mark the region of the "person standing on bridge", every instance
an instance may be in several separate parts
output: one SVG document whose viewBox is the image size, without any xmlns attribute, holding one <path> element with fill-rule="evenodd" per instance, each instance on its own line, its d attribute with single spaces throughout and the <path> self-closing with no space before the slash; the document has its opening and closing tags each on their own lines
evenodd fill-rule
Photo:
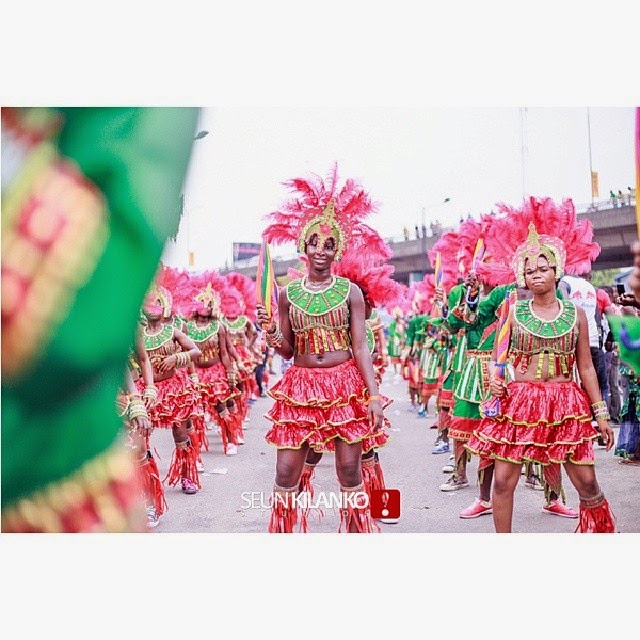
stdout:
<svg viewBox="0 0 640 640">
<path fill-rule="evenodd" d="M 382 406 L 387 400 L 380 395 L 366 339 L 365 322 L 365 302 L 361 289 L 348 279 L 332 274 L 332 262 L 339 259 L 353 237 L 359 222 L 374 211 L 374 206 L 365 190 L 355 180 L 347 180 L 343 188 L 338 188 L 337 165 L 324 182 L 318 175 L 311 179 L 298 178 L 284 183 L 298 194 L 296 198 L 268 216 L 272 222 L 262 235 L 267 242 L 295 241 L 308 260 L 308 275 L 291 281 L 279 294 L 277 324 L 262 305 L 257 305 L 257 321 L 266 331 L 267 344 L 286 359 L 293 356 L 294 363 L 268 393 L 276 401 L 266 417 L 274 424 L 264 438 L 277 448 L 276 472 L 269 532 L 290 533 L 298 521 L 306 529 L 295 498 L 309 447 L 324 447 L 332 440 L 335 450 L 336 471 L 341 491 L 341 519 L 339 532 L 373 532 L 376 528 L 367 504 L 361 502 L 364 492 L 361 457 L 363 449 L 382 446 L 388 437 L 382 428 L 387 424 Z"/>
</svg>

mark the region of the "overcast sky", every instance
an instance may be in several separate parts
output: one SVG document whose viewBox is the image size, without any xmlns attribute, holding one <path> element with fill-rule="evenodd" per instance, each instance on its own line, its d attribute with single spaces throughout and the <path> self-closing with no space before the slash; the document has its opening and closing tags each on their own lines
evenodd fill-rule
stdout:
<svg viewBox="0 0 640 640">
<path fill-rule="evenodd" d="M 232 242 L 259 242 L 264 223 L 261 216 L 277 207 L 288 194 L 280 182 L 312 171 L 324 175 L 337 160 L 341 183 L 348 177 L 359 178 L 374 200 L 381 202 L 380 211 L 368 221 L 385 237 L 400 237 L 404 226 L 421 225 L 423 207 L 427 225 L 437 218 L 446 226 L 455 225 L 462 215 L 489 212 L 499 200 L 517 205 L 525 194 L 557 198 L 570 197 L 578 204 L 591 202 L 590 162 L 599 175 L 600 199 L 606 199 L 610 191 L 634 186 L 634 108 L 600 108 L 431 108 L 427 107 L 383 108 L 224 107 L 202 109 L 199 127 L 210 134 L 195 142 L 185 188 L 185 213 L 176 242 L 168 243 L 164 256 L 166 264 L 187 267 L 189 250 L 194 251 L 196 269 L 219 268 L 232 263 Z M 291 245 L 273 251 L 276 256 L 295 251 Z"/>
</svg>

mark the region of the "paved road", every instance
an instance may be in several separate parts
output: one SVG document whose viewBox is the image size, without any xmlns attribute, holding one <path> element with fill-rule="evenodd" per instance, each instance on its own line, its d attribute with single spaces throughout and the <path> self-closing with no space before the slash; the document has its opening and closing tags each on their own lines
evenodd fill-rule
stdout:
<svg viewBox="0 0 640 640">
<path fill-rule="evenodd" d="M 381 388 L 381 392 L 395 400 L 385 413 L 392 422 L 390 442 L 379 452 L 387 487 L 401 490 L 402 512 L 398 524 L 381 524 L 383 533 L 494 533 L 491 515 L 469 520 L 459 519 L 458 512 L 472 502 L 477 495 L 475 483 L 477 464 L 475 456 L 468 465 L 469 487 L 455 492 L 444 493 L 438 487 L 449 477 L 441 471 L 449 455 L 430 453 L 436 430 L 428 428 L 434 422 L 433 405 L 428 419 L 420 418 L 410 411 L 405 382 L 387 372 Z M 263 416 L 272 404 L 271 398 L 259 398 L 252 407 L 249 422 L 245 422 L 245 441 L 236 456 L 224 456 L 220 439 L 214 431 L 209 431 L 210 451 L 202 453 L 206 471 L 201 474 L 202 491 L 192 496 L 184 495 L 177 487 L 166 487 L 166 495 L 170 507 L 153 533 L 198 533 L 267 532 L 269 509 L 260 507 L 260 492 L 266 502 L 274 480 L 275 450 L 263 440 L 269 423 Z M 640 467 L 621 466 L 612 453 L 596 447 L 597 472 L 599 480 L 617 518 L 617 528 L 622 533 L 640 533 L 640 501 L 637 496 L 640 485 Z M 514 532 L 539 533 L 569 533 L 574 531 L 577 521 L 550 515 L 541 511 L 543 500 L 542 492 L 529 489 L 521 482 L 516 491 L 513 524 Z M 327 492 L 338 492 L 333 455 L 326 454 L 316 469 L 315 488 Z M 160 457 L 158 463 L 161 473 L 166 474 L 173 447 L 170 431 L 158 430 L 152 434 L 152 443 Z M 330 508 L 319 522 L 311 515 L 309 528 L 313 532 L 337 532 L 339 520 L 338 514 Z M 563 473 L 567 505 L 578 508 L 577 493 Z M 247 508 L 252 492 L 255 508 Z"/>
</svg>

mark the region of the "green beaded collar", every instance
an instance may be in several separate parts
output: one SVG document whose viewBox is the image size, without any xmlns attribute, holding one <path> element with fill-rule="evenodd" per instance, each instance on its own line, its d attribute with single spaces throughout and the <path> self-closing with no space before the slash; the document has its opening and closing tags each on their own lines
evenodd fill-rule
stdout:
<svg viewBox="0 0 640 640">
<path fill-rule="evenodd" d="M 174 332 L 174 326 L 171 324 L 163 324 L 162 330 L 156 334 L 148 334 L 145 326 L 143 332 L 145 348 L 148 351 L 158 349 L 165 343 L 173 338 Z"/>
<path fill-rule="evenodd" d="M 246 326 L 247 322 L 247 317 L 243 315 L 234 320 L 230 320 L 225 317 L 222 317 L 222 322 L 228 330 L 232 333 L 237 333 L 244 330 Z"/>
<path fill-rule="evenodd" d="M 333 275 L 332 284 L 323 291 L 315 292 L 308 289 L 304 286 L 304 277 L 291 281 L 287 287 L 287 297 L 291 304 L 295 307 L 309 315 L 316 316 L 321 316 L 338 307 L 345 303 L 349 295 L 350 289 L 350 281 L 346 278 Z"/>
<path fill-rule="evenodd" d="M 545 338 L 553 338 L 565 335 L 575 328 L 577 316 L 575 305 L 570 301 L 558 300 L 560 307 L 560 312 L 554 320 L 545 320 L 536 316 L 532 308 L 533 299 L 516 302 L 515 315 L 516 322 L 522 326 L 528 332 L 538 337 Z"/>
<path fill-rule="evenodd" d="M 192 320 L 187 323 L 187 335 L 195 342 L 203 342 L 213 335 L 217 334 L 219 329 L 219 322 L 217 319 L 211 321 L 202 327 L 198 326 L 196 322 Z"/>
</svg>

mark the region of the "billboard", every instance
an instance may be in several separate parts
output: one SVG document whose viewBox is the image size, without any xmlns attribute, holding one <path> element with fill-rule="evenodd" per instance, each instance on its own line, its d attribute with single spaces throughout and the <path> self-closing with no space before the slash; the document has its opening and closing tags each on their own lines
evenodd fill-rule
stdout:
<svg viewBox="0 0 640 640">
<path fill-rule="evenodd" d="M 241 243 L 233 242 L 233 261 L 235 262 L 241 260 L 247 259 L 258 256 L 260 252 L 261 243 Z"/>
</svg>

